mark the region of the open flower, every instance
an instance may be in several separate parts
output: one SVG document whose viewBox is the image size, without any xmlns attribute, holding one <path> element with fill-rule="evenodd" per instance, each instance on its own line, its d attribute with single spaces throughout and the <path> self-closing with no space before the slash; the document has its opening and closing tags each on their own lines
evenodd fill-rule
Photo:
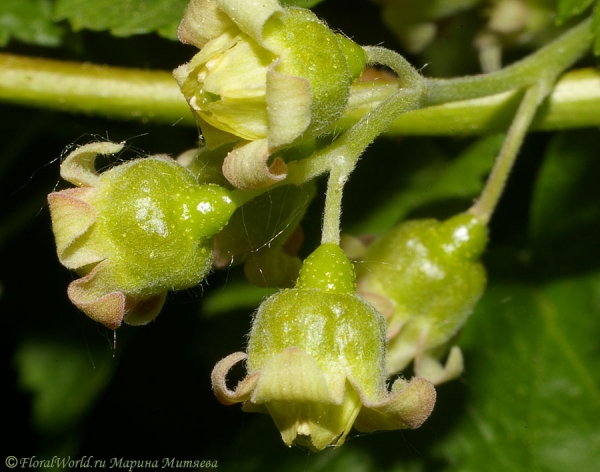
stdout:
<svg viewBox="0 0 600 472">
<path fill-rule="evenodd" d="M 68 296 L 75 305 L 93 319 L 112 329 L 119 327 L 123 321 L 132 325 L 144 324 L 156 317 L 165 301 L 167 291 L 188 288 L 199 283 L 211 269 L 213 237 L 226 223 L 236 207 L 226 190 L 214 184 L 199 185 L 192 173 L 167 156 L 155 156 L 133 160 L 111 168 L 101 174 L 96 172 L 94 164 L 98 154 L 114 154 L 122 149 L 124 145 L 104 142 L 85 145 L 70 153 L 61 165 L 61 176 L 78 187 L 51 193 L 48 198 L 59 261 L 83 277 L 69 284 Z"/>
<path fill-rule="evenodd" d="M 430 414 L 435 402 L 435 389 L 424 379 L 396 380 L 388 392 L 385 380 L 385 321 L 375 309 L 355 294 L 353 267 L 337 245 L 323 244 L 305 261 L 295 288 L 279 292 L 264 301 L 254 317 L 247 353 L 235 353 L 220 361 L 213 370 L 212 378 L 215 395 L 224 404 L 243 402 L 243 410 L 270 413 L 286 445 L 298 444 L 319 451 L 330 445 L 340 446 L 353 426 L 363 432 L 419 427 Z M 234 364 L 245 359 L 249 375 L 233 390 L 228 389 L 225 380 L 227 373 Z"/>
<path fill-rule="evenodd" d="M 309 10 L 295 7 L 282 7 L 277 0 L 191 0 L 179 30 L 179 40 L 202 49 L 190 62 L 175 70 L 174 75 L 200 126 L 207 145 L 213 147 L 226 142 L 239 142 L 224 162 L 223 172 L 232 184 L 240 188 L 261 188 L 284 178 L 287 166 L 278 158 L 269 166 L 266 162 L 272 153 L 301 139 L 311 138 L 321 133 L 341 116 L 348 100 L 350 85 L 364 68 L 366 57 L 362 49 L 348 39 L 333 32 Z"/>
<path fill-rule="evenodd" d="M 436 384 L 450 380 L 460 375 L 463 369 L 463 361 L 460 348 L 453 346 L 444 366 L 438 360 L 443 356 L 483 293 L 486 282 L 485 270 L 479 259 L 487 244 L 487 230 L 485 224 L 472 214 L 464 213 L 441 222 L 433 219 L 415 220 L 402 223 L 371 244 L 364 253 L 357 255 L 362 260 L 358 270 L 358 293 L 375 306 L 387 318 L 387 335 L 389 342 L 387 361 L 388 374 L 393 374 L 402 370 L 414 359 L 416 374 Z"/>
</svg>

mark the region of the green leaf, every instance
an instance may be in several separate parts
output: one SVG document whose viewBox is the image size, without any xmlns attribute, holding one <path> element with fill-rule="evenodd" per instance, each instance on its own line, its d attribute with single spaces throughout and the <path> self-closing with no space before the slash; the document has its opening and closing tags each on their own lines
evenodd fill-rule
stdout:
<svg viewBox="0 0 600 472">
<path fill-rule="evenodd" d="M 275 293 L 278 290 L 274 288 L 264 288 L 251 285 L 247 282 L 231 282 L 219 290 L 215 290 L 208 296 L 203 299 L 202 308 L 202 315 L 210 317 L 237 310 L 246 310 L 250 312 L 256 309 L 256 308 L 264 298 Z"/>
<path fill-rule="evenodd" d="M 96 31 L 109 30 L 115 36 L 128 36 L 155 32 L 164 37 L 173 40 L 177 40 L 177 30 L 189 0 L 98 0 L 91 2 L 87 0 L 56 0 L 55 15 L 60 19 L 67 19 L 75 30 L 88 29 Z"/>
<path fill-rule="evenodd" d="M 436 162 L 427 162 L 426 159 L 434 154 L 421 146 L 414 154 L 423 168 L 413 174 L 410 180 L 394 194 L 390 196 L 384 204 L 376 206 L 371 214 L 352 230 L 353 233 L 381 233 L 403 219 L 412 211 L 419 207 L 449 199 L 461 199 L 468 200 L 478 195 L 483 186 L 485 176 L 491 168 L 504 139 L 504 135 L 498 134 L 481 138 L 462 152 L 457 158 L 450 160 L 436 159 Z"/>
<path fill-rule="evenodd" d="M 600 247 L 597 242 L 600 231 L 600 188 L 597 184 L 600 167 L 598 139 L 600 135 L 597 129 L 586 129 L 565 132 L 555 135 L 549 145 L 535 185 L 531 206 L 529 232 L 539 259 L 546 259 L 548 264 L 563 272 L 569 268 L 600 267 Z"/>
<path fill-rule="evenodd" d="M 578 15 L 591 5 L 595 0 L 559 0 L 557 7 L 557 17 L 556 21 L 561 24 L 572 17 Z"/>
<path fill-rule="evenodd" d="M 594 9 L 592 25 L 592 33 L 594 37 L 593 47 L 593 51 L 596 56 L 600 56 L 600 2 L 597 2 Z"/>
<path fill-rule="evenodd" d="M 30 338 L 24 341 L 19 347 L 15 355 L 15 360 L 19 375 L 19 383 L 22 389 L 33 393 L 33 419 L 38 430 L 47 433 L 58 433 L 70 429 L 92 407 L 96 398 L 109 383 L 116 363 L 112 357 L 103 352 L 93 356 L 91 352 L 83 346 L 77 347 L 56 341 L 44 340 Z"/>
<path fill-rule="evenodd" d="M 56 46 L 60 45 L 65 31 L 62 25 L 55 24 L 52 15 L 52 2 L 49 0 L 2 0 L 0 3 L 0 46 L 4 46 L 13 38 L 26 43 L 45 46 Z"/>
<path fill-rule="evenodd" d="M 438 448 L 440 455 L 451 465 L 450 470 L 498 472 L 503 471 L 582 471 L 595 470 L 600 462 L 600 364 L 598 360 L 598 334 L 600 330 L 600 272 L 589 276 L 573 278 L 539 286 L 513 285 L 492 285 L 472 317 L 460 342 L 466 357 L 466 372 L 464 376 L 468 391 L 465 408 L 452 430 Z"/>
</svg>

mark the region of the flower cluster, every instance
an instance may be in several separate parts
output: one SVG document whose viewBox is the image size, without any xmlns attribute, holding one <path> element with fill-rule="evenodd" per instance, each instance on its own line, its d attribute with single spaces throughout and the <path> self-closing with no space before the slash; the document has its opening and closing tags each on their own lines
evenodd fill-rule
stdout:
<svg viewBox="0 0 600 472">
<path fill-rule="evenodd" d="M 59 260 L 65 266 L 76 271 L 82 277 L 69 284 L 68 296 L 75 305 L 93 319 L 114 330 L 124 322 L 135 325 L 144 324 L 156 317 L 163 305 L 168 290 L 179 290 L 196 285 L 207 275 L 212 263 L 212 237 L 226 224 L 236 207 L 228 191 L 215 184 L 200 185 L 192 173 L 167 156 L 153 156 L 129 161 L 99 174 L 94 166 L 97 155 L 117 154 L 124 145 L 104 142 L 84 145 L 69 154 L 61 166 L 61 176 L 78 187 L 51 193 L 48 198 Z"/>
</svg>

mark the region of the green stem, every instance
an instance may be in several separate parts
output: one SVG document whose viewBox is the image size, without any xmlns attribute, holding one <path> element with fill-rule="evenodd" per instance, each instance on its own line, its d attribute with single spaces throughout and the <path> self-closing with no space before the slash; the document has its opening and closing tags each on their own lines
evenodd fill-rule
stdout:
<svg viewBox="0 0 600 472">
<path fill-rule="evenodd" d="M 399 55 L 383 48 L 365 48 L 371 64 L 376 63 L 391 67 L 411 88 L 400 88 L 367 114 L 362 116 L 359 121 L 355 124 L 329 147 L 319 152 L 315 156 L 337 153 L 341 153 L 355 162 L 363 151 L 373 140 L 387 129 L 402 114 L 420 107 L 424 90 L 422 79 L 407 61 Z"/>
<path fill-rule="evenodd" d="M 155 123 L 179 124 L 196 127 L 196 123 L 170 72 L 137 70 L 0 54 L 0 102 L 68 112 Z M 398 117 L 386 131 L 386 135 L 475 135 L 504 129 L 508 126 L 516 108 L 512 106 L 519 92 L 514 91 L 482 98 L 455 102 L 411 111 Z M 551 130 L 600 125 L 600 71 L 591 68 L 568 73 L 560 80 L 545 104 L 541 106 L 532 125 L 532 130 Z M 360 99 L 336 126 L 336 130 L 351 128 L 358 120 L 395 92 L 396 85 L 381 80 L 373 83 L 359 83 L 353 86 L 352 96 Z"/>
<path fill-rule="evenodd" d="M 332 164 L 328 181 L 323 218 L 322 238 L 321 244 L 331 243 L 339 246 L 340 238 L 341 204 L 344 186 L 352 169 L 353 166 L 349 166 L 350 162 L 342 157 L 338 162 Z"/>
<path fill-rule="evenodd" d="M 478 201 L 468 210 L 486 224 L 488 223 L 505 187 L 508 177 L 516 159 L 519 150 L 533 118 L 537 108 L 551 88 L 553 81 L 543 79 L 537 84 L 533 85 L 527 89 L 507 134 L 494 166 Z"/>
<path fill-rule="evenodd" d="M 343 188 L 362 153 L 373 140 L 389 127 L 395 118 L 408 111 L 419 107 L 423 93 L 423 85 L 422 78 L 402 56 L 383 48 L 371 47 L 365 49 L 370 62 L 388 66 L 399 76 L 401 83 L 407 88 L 401 88 L 360 120 L 332 144 L 305 160 L 304 164 L 312 167 L 301 169 L 302 160 L 294 171 L 309 170 L 308 175 L 312 174 L 314 170 L 323 168 L 325 163 L 329 168 L 329 177 L 323 221 L 322 243 L 330 243 L 339 244 L 340 236 L 340 223 Z M 307 174 L 302 177 L 306 178 Z"/>
<path fill-rule="evenodd" d="M 83 113 L 123 119 L 133 119 L 173 124 L 182 120 L 189 124 L 195 124 L 186 102 L 170 72 L 158 71 L 149 71 L 43 59 L 0 54 L 0 100 L 5 102 L 78 113 Z"/>
<path fill-rule="evenodd" d="M 493 73 L 452 79 L 426 79 L 426 94 L 424 100 L 425 106 L 460 100 L 464 100 L 497 94 L 508 90 L 519 89 L 536 83 L 543 72 L 557 75 L 568 68 L 589 51 L 593 37 L 591 31 L 591 18 L 588 18 L 555 40 L 524 59 Z"/>
<path fill-rule="evenodd" d="M 369 64 L 378 64 L 390 67 L 398 77 L 400 84 L 403 88 L 411 88 L 417 90 L 423 90 L 423 78 L 419 73 L 405 58 L 391 50 L 382 47 L 368 46 L 363 48 L 367 54 Z"/>
</svg>

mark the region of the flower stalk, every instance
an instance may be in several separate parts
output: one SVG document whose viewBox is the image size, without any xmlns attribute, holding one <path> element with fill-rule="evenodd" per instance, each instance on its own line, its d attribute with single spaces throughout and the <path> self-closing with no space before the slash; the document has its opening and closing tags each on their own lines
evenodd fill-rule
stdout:
<svg viewBox="0 0 600 472">
<path fill-rule="evenodd" d="M 488 223 L 505 187 L 509 175 L 536 110 L 551 88 L 551 81 L 543 80 L 536 84 L 526 90 L 523 98 L 512 124 L 509 129 L 493 169 L 479 198 L 469 211 L 484 223 Z"/>
<path fill-rule="evenodd" d="M 426 79 L 427 93 L 425 97 L 425 105 L 432 105 L 487 96 L 525 87 L 535 84 L 543 74 L 553 74 L 557 76 L 572 65 L 589 51 L 593 37 L 591 33 L 591 18 L 588 18 L 569 30 L 551 43 L 523 59 L 496 72 L 491 73 L 452 79 Z"/>
</svg>

